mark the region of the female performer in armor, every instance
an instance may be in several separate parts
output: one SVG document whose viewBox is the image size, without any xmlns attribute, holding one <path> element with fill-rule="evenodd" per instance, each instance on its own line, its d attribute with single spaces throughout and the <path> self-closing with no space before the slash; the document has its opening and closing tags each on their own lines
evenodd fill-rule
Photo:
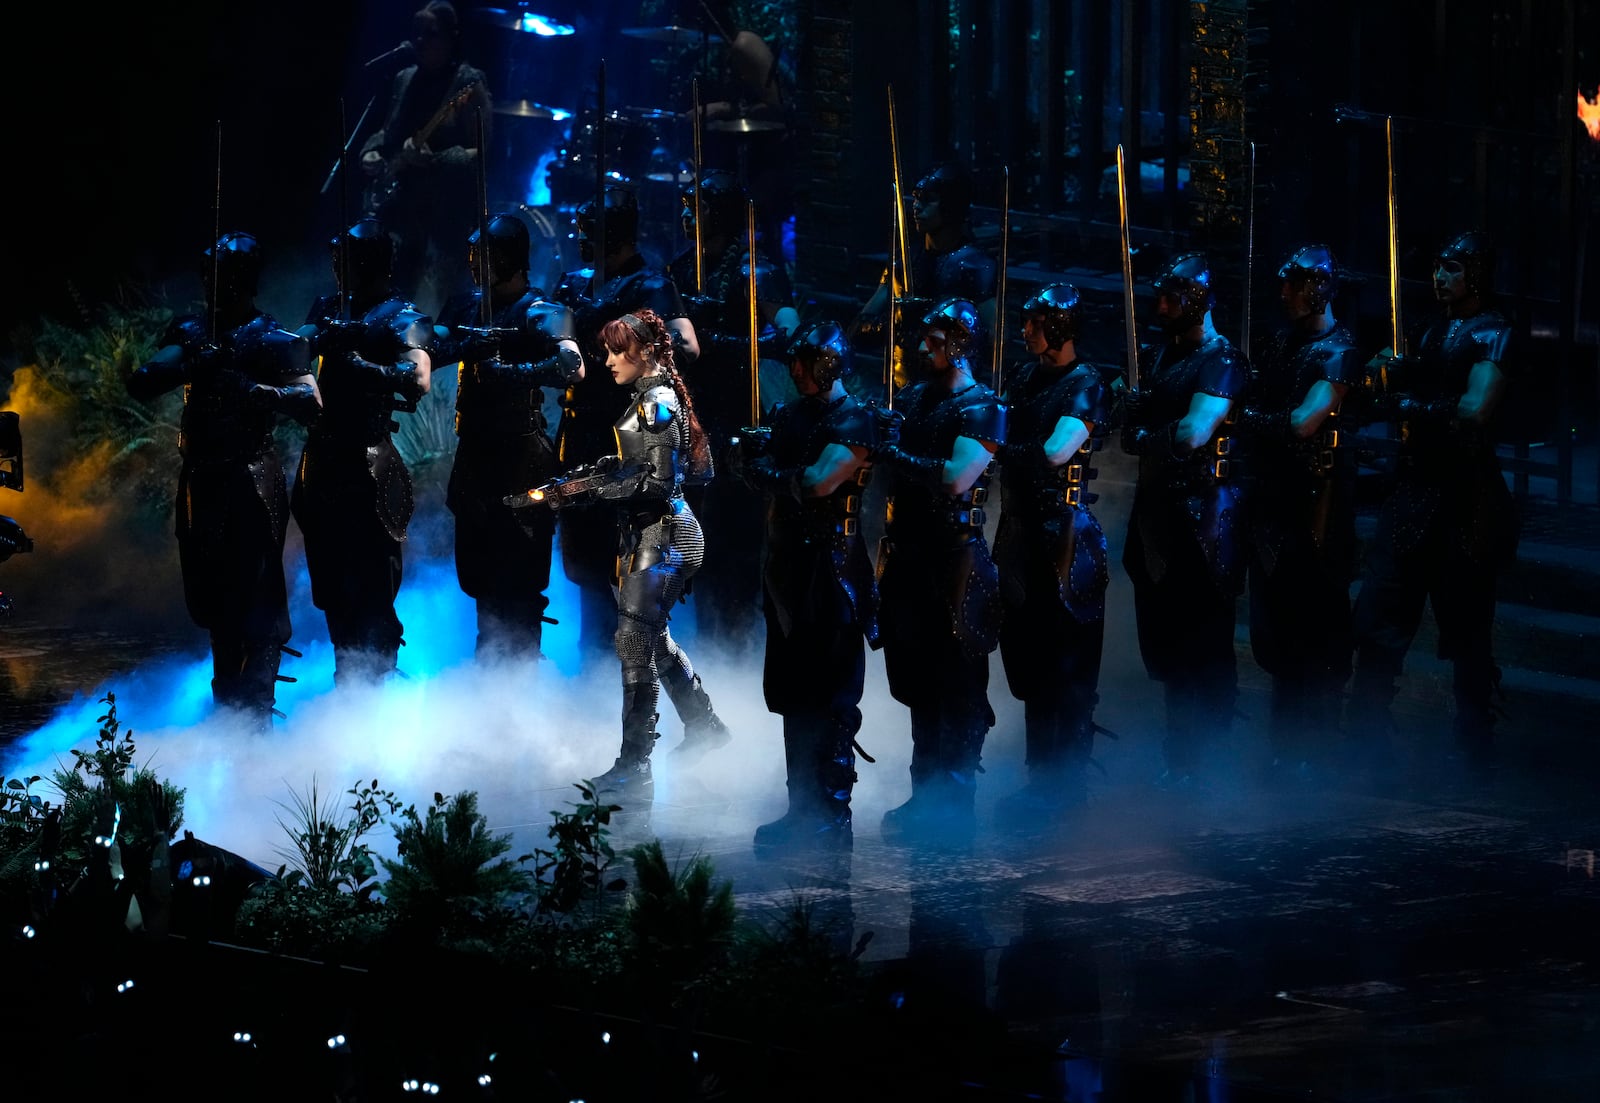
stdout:
<svg viewBox="0 0 1600 1103">
<path fill-rule="evenodd" d="M 620 754 L 612 768 L 596 780 L 598 789 L 635 806 L 648 806 L 654 793 L 650 757 L 656 737 L 657 708 L 662 683 L 685 725 L 685 740 L 678 750 L 703 751 L 728 742 L 728 730 L 717 717 L 688 657 L 672 639 L 668 625 L 671 610 L 703 562 L 704 542 L 699 523 L 683 496 L 684 478 L 709 465 L 708 447 L 687 392 L 675 368 L 672 330 L 654 310 L 642 309 L 606 323 L 599 332 L 614 382 L 633 388 L 630 405 L 615 425 L 619 454 L 604 457 L 584 475 L 586 496 L 616 503 L 620 517 L 616 565 L 617 626 L 614 638 L 623 680 L 622 741 Z M 559 505 L 560 493 L 549 500 Z"/>
</svg>

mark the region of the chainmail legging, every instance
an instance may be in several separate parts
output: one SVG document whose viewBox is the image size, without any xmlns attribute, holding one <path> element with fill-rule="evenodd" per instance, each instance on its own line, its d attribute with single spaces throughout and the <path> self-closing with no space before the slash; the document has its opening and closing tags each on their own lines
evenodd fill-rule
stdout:
<svg viewBox="0 0 1600 1103">
<path fill-rule="evenodd" d="M 632 562 L 649 562 L 643 570 L 631 570 L 620 579 L 617 591 L 617 626 L 613 642 L 620 662 L 624 695 L 624 743 L 645 734 L 636 730 L 648 716 L 652 730 L 663 678 L 671 689 L 691 686 L 695 675 L 689 658 L 671 637 L 668 623 L 671 610 L 682 595 L 688 582 L 703 561 L 704 547 L 702 534 L 692 512 L 685 510 L 668 519 L 648 525 L 640 534 Z"/>
</svg>

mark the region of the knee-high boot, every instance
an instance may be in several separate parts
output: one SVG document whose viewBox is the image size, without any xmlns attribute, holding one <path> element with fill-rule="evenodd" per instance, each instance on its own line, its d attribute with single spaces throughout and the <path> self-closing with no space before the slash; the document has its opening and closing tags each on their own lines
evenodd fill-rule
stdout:
<svg viewBox="0 0 1600 1103">
<path fill-rule="evenodd" d="M 652 680 L 625 683 L 622 716 L 622 740 L 620 754 L 609 771 L 594 780 L 597 794 L 603 793 L 627 808 L 631 805 L 648 807 L 653 798 L 653 780 L 650 757 L 656 739 L 657 707 L 659 690 L 656 681 Z"/>
<path fill-rule="evenodd" d="M 784 718 L 784 731 L 789 809 L 781 819 L 758 827 L 754 840 L 756 847 L 782 847 L 848 843 L 850 831 L 849 799 L 854 780 L 853 755 L 846 739 L 846 759 L 841 763 L 835 761 L 828 717 L 814 714 Z"/>
<path fill-rule="evenodd" d="M 662 664 L 662 682 L 675 710 L 684 724 L 684 739 L 672 751 L 686 763 L 696 761 L 707 752 L 722 747 L 731 741 L 731 732 L 714 710 L 709 696 L 703 687 L 700 676 L 692 671 L 681 651 Z"/>
</svg>

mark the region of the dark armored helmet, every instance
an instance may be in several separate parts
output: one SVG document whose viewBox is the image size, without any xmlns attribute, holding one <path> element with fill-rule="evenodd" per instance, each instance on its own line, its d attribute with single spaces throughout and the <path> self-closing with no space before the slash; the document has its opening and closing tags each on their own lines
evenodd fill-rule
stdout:
<svg viewBox="0 0 1600 1103">
<path fill-rule="evenodd" d="M 388 283 L 391 277 L 394 251 L 393 240 L 375 217 L 364 217 L 344 231 L 331 238 L 329 244 L 335 273 L 343 290 L 350 290 Z"/>
<path fill-rule="evenodd" d="M 1278 276 L 1280 280 L 1290 281 L 1293 286 L 1307 288 L 1310 306 L 1316 311 L 1322 311 L 1338 292 L 1337 263 L 1328 246 L 1321 244 L 1308 244 L 1300 247 L 1291 254 L 1279 269 Z"/>
<path fill-rule="evenodd" d="M 1468 231 L 1455 236 L 1438 251 L 1435 258 L 1436 265 L 1457 264 L 1463 269 L 1467 294 L 1486 299 L 1492 294 L 1495 264 L 1495 253 L 1492 241 L 1483 231 Z"/>
<path fill-rule="evenodd" d="M 938 199 L 940 220 L 944 223 L 963 223 L 967 220 L 971 203 L 971 181 L 969 175 L 959 166 L 946 163 L 935 165 L 916 181 L 912 191 L 912 197 L 925 203 Z"/>
<path fill-rule="evenodd" d="M 608 250 L 614 250 L 618 244 L 636 246 L 639 214 L 637 197 L 632 189 L 616 185 L 607 185 L 604 194 L 605 228 Z M 593 262 L 595 258 L 594 242 L 598 232 L 595 215 L 594 200 L 590 199 L 579 208 L 576 217 L 580 255 L 585 262 Z"/>
<path fill-rule="evenodd" d="M 1215 295 L 1208 260 L 1202 252 L 1188 252 L 1174 257 L 1152 283 L 1153 288 L 1158 296 L 1176 296 L 1180 308 L 1177 316 L 1166 321 L 1168 328 L 1177 333 L 1202 323 L 1205 315 L 1215 304 Z"/>
<path fill-rule="evenodd" d="M 1050 350 L 1059 349 L 1069 341 L 1074 341 L 1078 338 L 1081 316 L 1080 295 L 1072 284 L 1058 283 L 1045 286 L 1023 303 L 1022 312 L 1024 319 L 1034 319 Z"/>
<path fill-rule="evenodd" d="M 520 272 L 527 272 L 530 266 L 531 238 L 527 225 L 513 214 L 501 213 L 490 218 L 487 226 L 489 241 L 487 258 L 490 268 L 490 280 L 494 282 Z M 475 280 L 481 278 L 482 250 L 482 228 L 473 231 L 468 240 L 468 257 Z"/>
<path fill-rule="evenodd" d="M 703 234 L 711 237 L 720 236 L 737 237 L 746 220 L 748 199 L 746 191 L 733 174 L 718 170 L 705 173 L 700 180 L 699 193 L 700 212 L 704 222 L 702 229 Z M 682 192 L 682 222 L 685 233 L 692 236 L 694 231 L 695 190 L 692 181 Z"/>
<path fill-rule="evenodd" d="M 959 298 L 950 298 L 942 301 L 926 314 L 922 320 L 924 334 L 937 330 L 943 331 L 951 360 L 969 360 L 981 345 L 983 334 L 983 323 L 976 307 L 971 301 Z"/>
<path fill-rule="evenodd" d="M 249 233 L 236 231 L 223 234 L 212 247 L 204 250 L 201 274 L 209 295 L 215 281 L 216 302 L 238 302 L 252 300 L 257 291 L 262 264 L 260 248 L 256 238 Z"/>
<path fill-rule="evenodd" d="M 809 372 L 821 390 L 827 391 L 834 381 L 849 376 L 853 370 L 852 353 L 843 328 L 834 321 L 820 321 L 799 331 L 790 346 L 791 359 L 801 362 Z"/>
</svg>

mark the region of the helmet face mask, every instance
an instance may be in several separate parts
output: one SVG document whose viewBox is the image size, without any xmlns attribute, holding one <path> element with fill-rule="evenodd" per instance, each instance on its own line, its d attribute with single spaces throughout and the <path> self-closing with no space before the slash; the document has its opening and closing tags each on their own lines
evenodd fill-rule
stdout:
<svg viewBox="0 0 1600 1103">
<path fill-rule="evenodd" d="M 737 237 L 743 222 L 748 200 L 744 189 L 732 174 L 719 171 L 705 173 L 700 182 L 699 201 L 703 237 L 712 239 Z M 681 222 L 685 235 L 692 238 L 695 232 L 695 189 L 692 183 L 681 193 Z"/>
<path fill-rule="evenodd" d="M 392 275 L 393 241 L 377 219 L 369 217 L 362 219 L 342 233 L 335 235 L 329 243 L 334 274 L 341 291 L 349 293 L 376 288 L 386 289 Z"/>
<path fill-rule="evenodd" d="M 203 252 L 202 276 L 207 297 L 214 305 L 223 304 L 231 305 L 246 303 L 252 300 L 257 292 L 261 267 L 261 252 L 255 236 L 242 232 L 225 233 L 211 248 Z"/>
<path fill-rule="evenodd" d="M 1152 284 L 1157 297 L 1157 312 L 1163 329 L 1172 336 L 1185 332 L 1203 323 L 1206 315 L 1216 304 L 1207 258 L 1201 253 L 1185 253 L 1174 258 Z"/>
<path fill-rule="evenodd" d="M 607 187 L 604 194 L 607 253 L 617 253 L 620 247 L 633 248 L 637 243 L 638 211 L 637 200 L 632 191 L 621 187 Z M 589 200 L 580 207 L 576 216 L 577 237 L 581 260 L 593 264 L 596 259 L 594 240 L 598 236 L 593 200 Z"/>
<path fill-rule="evenodd" d="M 964 225 L 968 217 L 971 199 L 970 182 L 961 170 L 947 165 L 938 165 L 928 171 L 914 185 L 911 195 L 911 213 L 918 232 L 932 234 L 952 225 Z"/>
<path fill-rule="evenodd" d="M 531 238 L 526 225 L 513 215 L 501 213 L 493 217 L 488 224 L 489 239 L 488 260 L 491 283 L 499 283 L 529 269 L 531 245 Z M 481 280 L 483 257 L 480 230 L 475 230 L 469 237 L 468 256 L 474 279 Z"/>
</svg>

